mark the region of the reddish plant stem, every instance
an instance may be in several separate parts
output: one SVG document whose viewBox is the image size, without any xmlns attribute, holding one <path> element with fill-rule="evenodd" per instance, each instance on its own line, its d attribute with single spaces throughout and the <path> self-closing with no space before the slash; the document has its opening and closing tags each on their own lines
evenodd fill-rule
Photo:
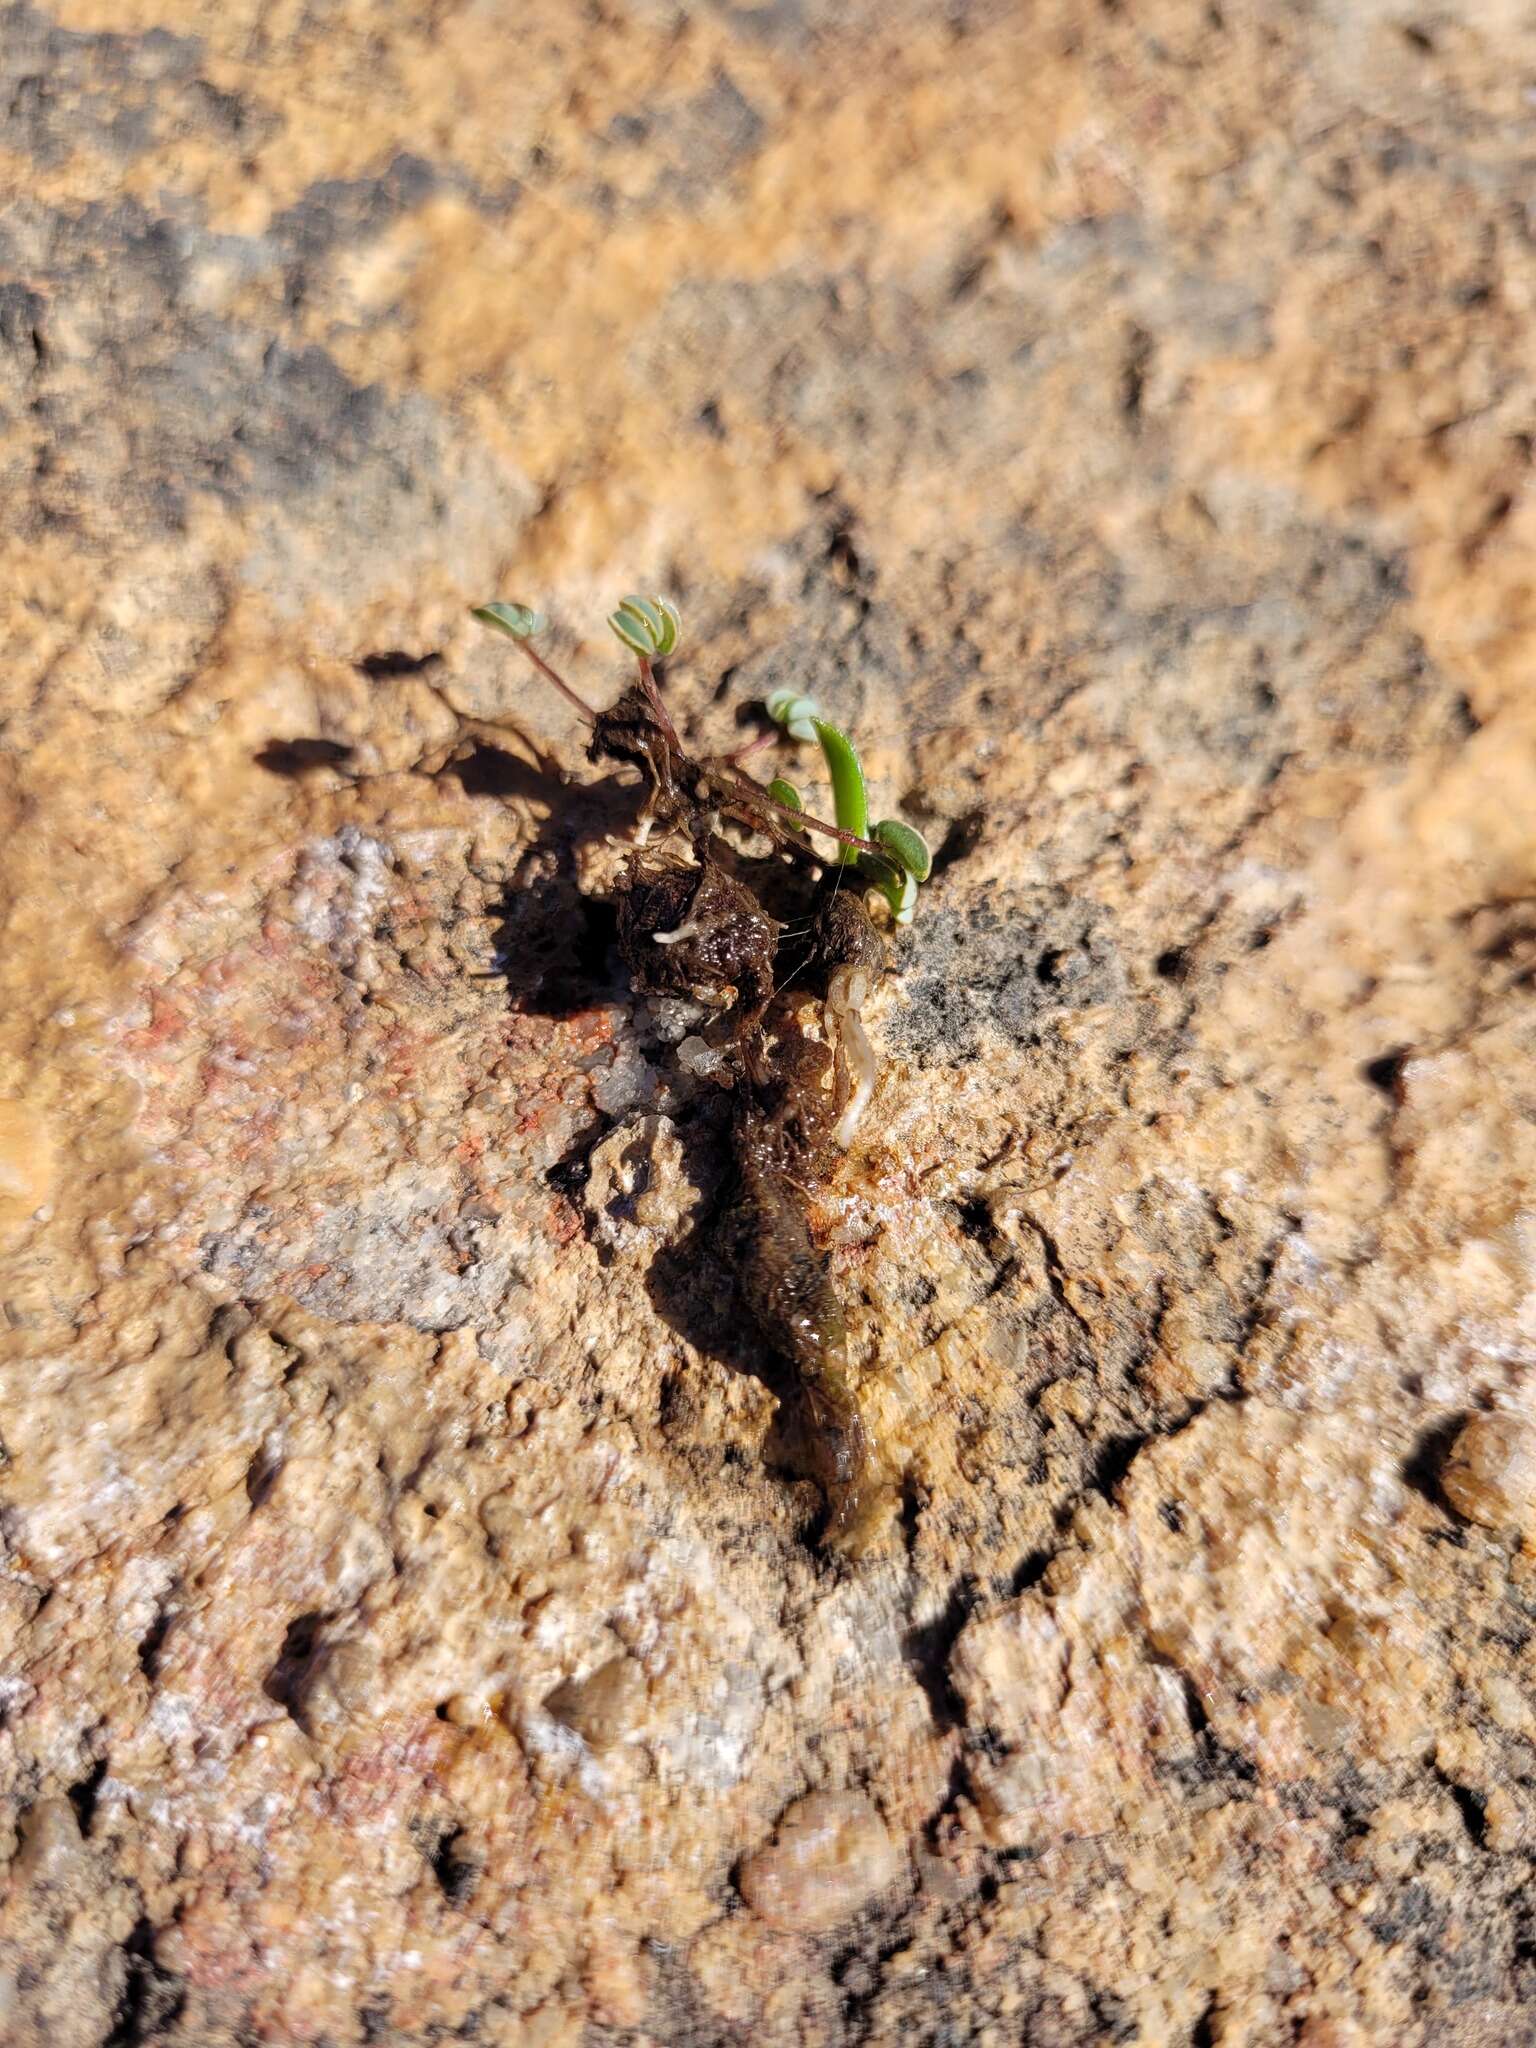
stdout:
<svg viewBox="0 0 1536 2048">
<path fill-rule="evenodd" d="M 777 729 L 771 729 L 760 734 L 745 745 L 723 757 L 728 764 L 735 765 L 769 744 L 779 736 Z"/>
<path fill-rule="evenodd" d="M 656 684 L 650 660 L 641 655 L 638 659 L 641 684 L 656 719 L 669 746 L 681 757 L 684 753 L 680 739 L 667 711 Z"/>
<path fill-rule="evenodd" d="M 525 638 L 516 643 L 539 671 L 580 714 L 588 723 L 595 724 L 597 714 L 581 697 L 544 659 Z"/>
<path fill-rule="evenodd" d="M 723 764 L 730 780 L 750 794 L 754 802 L 774 812 L 797 828 L 820 832 L 847 846 L 888 858 L 882 846 L 805 812 L 793 810 L 770 797 L 760 783 L 734 766 L 737 756 L 727 757 Z M 667 743 L 678 756 L 686 758 L 682 744 L 659 693 L 649 659 L 638 656 L 641 683 L 648 702 Z M 525 639 L 516 643 L 540 672 L 588 723 L 595 723 L 597 714 Z M 768 732 L 741 752 L 746 754 L 776 736 Z"/>
<path fill-rule="evenodd" d="M 729 776 L 737 785 L 750 792 L 754 801 L 777 813 L 795 826 L 821 832 L 852 848 L 873 853 L 889 861 L 890 855 L 877 843 L 854 834 L 836 825 L 781 804 L 769 796 L 764 788 L 751 777 L 726 764 Z"/>
</svg>

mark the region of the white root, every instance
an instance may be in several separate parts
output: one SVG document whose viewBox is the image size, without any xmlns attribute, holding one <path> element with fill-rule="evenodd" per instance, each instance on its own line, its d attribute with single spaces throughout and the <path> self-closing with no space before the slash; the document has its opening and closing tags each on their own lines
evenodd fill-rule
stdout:
<svg viewBox="0 0 1536 2048">
<path fill-rule="evenodd" d="M 847 966 L 836 969 L 829 979 L 826 1010 L 837 1032 L 839 1062 L 853 1079 L 853 1090 L 832 1135 L 842 1149 L 848 1149 L 873 1094 L 877 1071 L 874 1053 L 858 1013 L 871 988 L 868 968 Z"/>
<path fill-rule="evenodd" d="M 654 943 L 665 946 L 679 943 L 699 936 L 703 928 L 695 921 L 688 921 L 669 932 L 656 932 L 651 935 Z"/>
</svg>

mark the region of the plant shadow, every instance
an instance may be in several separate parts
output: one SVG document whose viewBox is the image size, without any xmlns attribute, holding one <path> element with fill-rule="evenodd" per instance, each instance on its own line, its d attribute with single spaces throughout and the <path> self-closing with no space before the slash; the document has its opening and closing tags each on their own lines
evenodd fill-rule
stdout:
<svg viewBox="0 0 1536 2048">
<path fill-rule="evenodd" d="M 577 854 L 582 844 L 632 830 L 641 798 L 637 780 L 628 774 L 611 774 L 592 781 L 574 781 L 537 743 L 517 733 L 531 760 L 479 732 L 467 735 L 438 766 L 420 771 L 437 781 L 457 782 L 467 795 L 524 803 L 539 817 L 537 826 L 488 909 L 493 961 L 484 976 L 502 981 L 509 1005 L 527 1014 L 563 1018 L 625 993 L 614 946 L 616 921 L 612 903 L 583 893 L 579 885 Z M 294 781 L 321 774 L 365 781 L 352 747 L 318 736 L 275 736 L 258 749 L 253 760 L 268 773 Z"/>
<path fill-rule="evenodd" d="M 717 1092 L 677 1124 L 687 1178 L 703 1192 L 687 1230 L 654 1254 L 644 1284 L 657 1318 L 697 1355 L 761 1387 L 773 1396 L 777 1407 L 759 1453 L 765 1470 L 784 1482 L 810 1482 L 804 1538 L 811 1540 L 824 1516 L 803 1392 L 794 1368 L 765 1342 L 742 1304 L 738 1290 L 745 1223 L 736 1210 L 737 1183 L 731 1144 L 729 1098 Z M 723 1481 L 738 1452 L 724 1436 L 713 1446 Z"/>
<path fill-rule="evenodd" d="M 466 737 L 439 766 L 421 772 L 459 784 L 465 794 L 527 804 L 539 820 L 489 907 L 492 960 L 483 977 L 502 981 L 509 1008 L 554 1020 L 631 997 L 629 984 L 617 952 L 615 904 L 580 888 L 578 853 L 595 840 L 632 832 L 642 796 L 637 780 L 627 771 L 590 781 L 574 781 L 531 741 L 523 740 L 531 760 L 481 734 Z M 778 1406 L 761 1451 L 765 1468 L 787 1481 L 811 1481 L 814 1469 L 799 1383 L 791 1366 L 764 1343 L 738 1297 L 741 1225 L 732 1212 L 735 1187 L 729 1096 L 705 1083 L 703 1092 L 675 1116 L 687 1176 L 704 1194 L 684 1234 L 657 1251 L 645 1279 L 647 1294 L 658 1318 L 695 1353 L 768 1389 Z M 318 774 L 364 781 L 351 748 L 319 737 L 274 737 L 253 757 L 266 772 L 292 779 Z M 591 1154 L 615 1120 L 599 1115 L 543 1177 L 579 1214 L 590 1242 L 598 1242 L 582 1194 L 590 1175 Z M 807 1494 L 809 1540 L 823 1516 L 819 1491 L 813 1484 Z M 722 1470 L 740 1456 L 735 1446 L 724 1439 L 713 1446 Z"/>
</svg>

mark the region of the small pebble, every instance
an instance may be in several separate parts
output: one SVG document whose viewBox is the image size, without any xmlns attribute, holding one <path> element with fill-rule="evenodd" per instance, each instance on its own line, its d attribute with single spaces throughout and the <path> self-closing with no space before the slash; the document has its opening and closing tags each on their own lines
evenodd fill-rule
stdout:
<svg viewBox="0 0 1536 2048">
<path fill-rule="evenodd" d="M 600 1753 L 616 1746 L 639 1719 L 644 1711 L 646 1685 L 643 1670 L 633 1658 L 622 1654 L 606 1662 L 584 1679 L 564 1681 L 546 1701 L 548 1712 L 577 1735 L 594 1751 Z"/>
<path fill-rule="evenodd" d="M 828 1929 L 848 1919 L 895 1881 L 901 1867 L 898 1852 L 877 1809 L 863 1793 L 817 1793 L 796 1802 L 781 1816 L 773 1841 L 741 1866 L 737 1885 L 750 1907 L 769 1925 L 786 1932 L 813 1932 Z"/>
<path fill-rule="evenodd" d="M 1507 1412 L 1473 1416 L 1455 1439 L 1440 1478 L 1446 1496 L 1457 1512 L 1478 1525 L 1497 1531 L 1519 1530 L 1523 1536 L 1536 1535 L 1536 1426 Z"/>
</svg>

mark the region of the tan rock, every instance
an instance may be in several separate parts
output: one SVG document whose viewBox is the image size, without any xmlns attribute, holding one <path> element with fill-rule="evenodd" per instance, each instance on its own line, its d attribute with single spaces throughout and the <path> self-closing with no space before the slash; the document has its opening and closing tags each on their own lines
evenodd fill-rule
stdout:
<svg viewBox="0 0 1536 2048">
<path fill-rule="evenodd" d="M 605 1662 L 584 1679 L 564 1681 L 545 1702 L 549 1712 L 597 1752 L 606 1751 L 625 1738 L 643 1713 L 646 1689 L 644 1671 L 633 1658 L 621 1654 Z"/>
<path fill-rule="evenodd" d="M 757 2017 L 767 1995 L 785 1983 L 803 1982 L 811 1971 L 812 1957 L 808 1943 L 766 1924 L 755 1914 L 739 1914 L 706 1927 L 692 1942 L 688 1955 L 689 1969 L 708 2011 L 738 2026 L 749 2026 Z"/>
<path fill-rule="evenodd" d="M 1536 1425 L 1509 1412 L 1473 1416 L 1457 1435 L 1441 1473 L 1441 1484 L 1453 1507 L 1471 1521 L 1494 1530 L 1517 1530 L 1526 1535 L 1536 1535 Z"/>
<path fill-rule="evenodd" d="M 629 1252 L 656 1248 L 676 1239 L 698 1201 L 698 1190 L 687 1180 L 681 1147 L 672 1119 L 652 1114 L 627 1117 L 592 1153 L 585 1200 L 597 1241 L 614 1250 Z"/>
<path fill-rule="evenodd" d="M 1536 1322 L 1536 1133 L 1529 1102 L 1536 881 L 1529 106 L 1536 34 L 1522 7 L 958 6 L 801 0 L 411 9 L 372 1 L 40 0 L 0 28 L 0 923 L 0 2034 L 6 2048 L 609 2039 L 822 2048 L 938 2040 L 1526 2047 L 1535 1562 L 1523 1419 Z M 547 656 L 596 702 L 626 673 L 602 616 L 629 587 L 678 595 L 685 639 L 662 684 L 691 744 L 726 751 L 787 682 L 849 725 L 881 809 L 923 825 L 941 858 L 867 1013 L 881 1086 L 815 1221 L 901 1516 L 857 1564 L 825 1555 L 788 1379 L 748 1325 L 717 1233 L 732 1112 L 707 1025 L 628 990 L 608 938 L 638 793 L 593 771 L 580 718 L 467 611 L 495 594 L 548 611 Z M 1448 1415 L 1476 1418 L 1443 1472 L 1422 1463 Z M 826 797 L 814 749 L 757 756 Z"/>
<path fill-rule="evenodd" d="M 1518 1795 L 1509 1786 L 1497 1785 L 1489 1789 L 1484 1802 L 1483 1824 L 1485 1844 L 1494 1852 L 1505 1853 L 1517 1851 L 1527 1846 L 1533 1835 L 1533 1817 L 1528 1797 Z"/>
<path fill-rule="evenodd" d="M 1187 1754 L 1191 1746 L 1185 1701 L 1175 1673 L 1156 1667 L 1132 1639 L 1122 1635 L 1102 1638 L 1090 1618 L 1101 1606 L 1104 1584 L 1095 1574 L 1081 1581 L 1069 1599 L 1049 1604 L 1033 1594 L 966 1628 L 955 1646 L 949 1672 L 972 1725 L 989 1729 L 995 1752 L 972 1760 L 970 1773 L 988 1835 L 1004 1847 L 1040 1846 L 1067 1833 L 1098 1835 L 1135 1810 L 1153 1789 L 1156 1756 Z"/>
<path fill-rule="evenodd" d="M 86 1859 L 77 1818 L 67 1800 L 45 1798 L 30 1809 L 22 1824 L 20 1853 L 17 1860 L 17 1875 L 21 1880 L 46 1886 L 65 1886 L 85 1875 Z"/>
<path fill-rule="evenodd" d="M 46 1203 L 53 1185 L 55 1169 L 55 1147 L 43 1118 L 24 1102 L 0 1100 L 0 1228 L 18 1228 Z"/>
<path fill-rule="evenodd" d="M 895 1884 L 901 1869 L 901 1857 L 873 1803 L 862 1793 L 828 1793 L 812 1794 L 790 1806 L 780 1818 L 771 1842 L 744 1862 L 737 1875 L 737 1886 L 750 1907 L 770 1925 L 787 1933 L 820 1932 L 842 1924 Z"/>
</svg>

